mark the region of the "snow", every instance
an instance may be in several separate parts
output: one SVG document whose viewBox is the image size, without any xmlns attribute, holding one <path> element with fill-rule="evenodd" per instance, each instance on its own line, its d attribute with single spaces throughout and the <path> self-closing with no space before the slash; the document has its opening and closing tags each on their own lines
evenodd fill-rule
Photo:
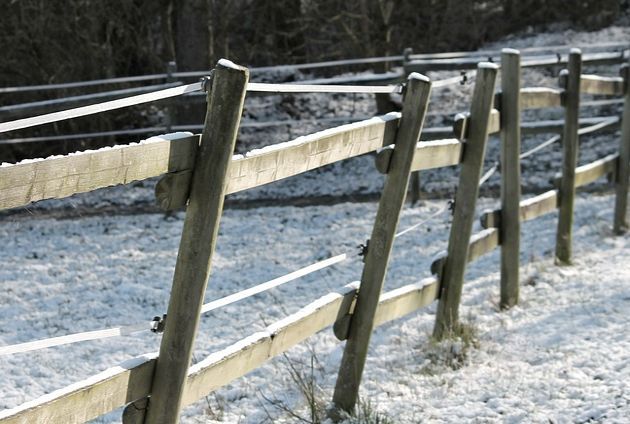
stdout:
<svg viewBox="0 0 630 424">
<path fill-rule="evenodd" d="M 491 69 L 498 70 L 499 68 L 499 66 L 497 64 L 489 62 L 481 62 L 478 64 L 478 68 L 483 69 Z"/>
<path fill-rule="evenodd" d="M 217 64 L 218 66 L 222 66 L 226 68 L 234 69 L 239 70 L 243 69 L 242 67 L 235 64 L 231 61 L 227 59 L 223 58 L 221 60 L 220 58 Z"/>
<path fill-rule="evenodd" d="M 428 368 L 432 346 L 428 338 L 434 318 L 434 305 L 405 319 L 384 325 L 373 335 L 362 394 L 401 423 L 420 419 L 456 422 L 473 417 L 489 420 L 548 417 L 553 420 L 598 413 L 612 419 L 630 413 L 623 394 L 630 381 L 630 337 L 624 329 L 630 296 L 630 267 L 621 266 L 630 251 L 630 238 L 610 235 L 613 196 L 582 195 L 576 201 L 575 266 L 557 269 L 551 262 L 555 233 L 555 213 L 524 224 L 521 306 L 504 313 L 497 312 L 499 279 L 498 253 L 488 255 L 469 267 L 462 305 L 462 317 L 479 328 L 479 347 L 472 350 L 464 366 L 456 370 L 440 366 Z M 165 311 L 183 215 L 178 213 L 171 221 L 156 215 L 86 217 L 78 220 L 16 219 L 0 223 L 0 236 L 5 246 L 0 255 L 5 266 L 0 272 L 5 290 L 0 296 L 0 340 L 4 345 L 64 333 L 146 320 Z M 264 281 L 340 251 L 350 251 L 370 233 L 377 205 L 344 203 L 332 206 L 280 207 L 225 211 L 217 253 L 206 299 L 217 298 Z M 0 358 L 0 407 L 9 408 L 93 375 L 131 357 L 158 350 L 159 336 L 148 334 L 93 342 Z M 206 363 L 234 351 L 233 343 L 257 332 L 270 332 L 268 325 L 360 277 L 361 262 L 356 258 L 203 317 L 194 356 Z M 223 422 L 260 422 L 260 393 L 285 399 L 299 409 L 299 398 L 281 358 L 217 391 L 215 399 L 226 399 Z M 435 254 L 446 246 L 450 216 L 443 214 L 426 226 L 397 239 L 386 284 L 387 291 L 409 284 L 430 282 L 428 269 Z M 341 353 L 341 346 L 328 330 L 291 350 L 288 356 L 303 359 L 313 349 L 324 371 L 318 383 L 330 397 Z M 427 201 L 424 206 L 404 209 L 400 229 L 407 228 L 440 208 L 443 201 Z M 204 402 L 186 409 L 185 422 L 206 422 Z M 119 411 L 98 422 L 119 422 Z M 483 198 L 480 210 L 496 202 Z"/>
<path fill-rule="evenodd" d="M 125 145 L 118 145 L 103 147 L 95 150 L 89 149 L 70 153 L 66 156 L 79 156 L 91 154 L 97 152 L 109 151 L 114 150 L 119 150 L 130 146 L 143 145 L 162 142 L 163 141 L 171 141 L 189 137 L 193 135 L 191 132 L 174 132 L 151 137 L 147 139 Z M 65 156 L 59 155 L 53 155 L 46 158 L 37 158 L 25 159 L 15 164 L 3 162 L 0 167 L 9 167 L 39 162 L 46 160 L 63 158 Z"/>
<path fill-rule="evenodd" d="M 372 338 L 360 395 L 397 422 L 626 422 L 630 412 L 630 335 L 626 329 L 630 306 L 630 236 L 614 237 L 610 231 L 614 199 L 611 194 L 597 195 L 580 192 L 576 201 L 573 267 L 557 267 L 552 263 L 557 213 L 523 224 L 522 238 L 521 300 L 518 307 L 499 313 L 499 251 L 484 256 L 468 268 L 460 315 L 477 333 L 477 344 L 468 348 L 460 341 L 438 345 L 430 340 L 436 304 L 377 328 Z M 132 206 L 153 202 L 153 182 L 141 182 L 61 200 L 43 202 L 0 221 L 0 262 L 0 346 L 49 337 L 147 321 L 166 310 L 184 213 L 165 217 L 155 214 L 81 216 L 73 220 L 57 219 L 48 212 L 60 208 L 75 209 L 79 215 L 90 208 Z M 206 300 L 216 299 L 285 274 L 303 266 L 347 251 L 353 258 L 271 291 L 212 312 L 202 318 L 195 347 L 193 371 L 267 336 L 278 322 L 319 298 L 338 296 L 346 283 L 359 279 L 363 268 L 355 247 L 369 238 L 376 212 L 376 202 L 301 207 L 281 206 L 224 211 Z M 149 333 L 85 343 L 0 358 L 0 410 L 12 408 L 58 390 L 69 390 L 141 361 L 159 349 L 159 335 Z M 306 407 L 282 356 L 184 410 L 184 423 L 228 423 L 293 422 L 264 398 L 280 401 L 299 412 Z M 239 152 L 245 152 L 324 128 L 308 119 L 374 113 L 373 98 L 367 95 L 346 96 L 308 95 L 257 97 L 249 99 L 245 113 L 250 119 L 305 119 L 300 128 L 241 133 Z M 308 196 L 375 195 L 381 191 L 383 181 L 368 155 L 231 197 L 235 200 L 268 199 L 277 201 Z M 399 290 L 411 283 L 420 287 L 433 281 L 429 274 L 430 263 L 446 247 L 451 216 L 444 214 L 396 240 L 384 291 Z M 289 351 L 292 365 L 308 375 L 311 355 L 316 355 L 314 373 L 323 401 L 330 400 L 343 347 L 328 329 Z M 598 32 L 580 33 L 568 31 L 503 40 L 500 47 L 627 40 L 630 27 L 613 27 Z M 559 143 L 540 155 L 523 160 L 524 190 L 536 194 L 548 189 L 560 162 Z M 431 101 L 432 112 L 467 110 L 472 84 L 441 89 Z M 616 151 L 619 132 L 581 137 L 580 164 Z M 453 190 L 458 175 L 452 168 L 422 172 L 423 189 L 446 198 Z M 427 200 L 420 205 L 403 209 L 399 231 L 425 219 L 443 207 L 446 200 Z M 524 70 L 525 86 L 556 86 L 556 75 L 546 70 Z M 560 111 L 533 111 L 523 115 L 531 120 L 560 118 Z M 489 144 L 486 166 L 496 160 L 500 151 L 495 138 Z M 523 139 L 523 151 L 542 141 L 543 135 Z M 481 199 L 478 210 L 497 207 L 496 199 Z M 457 368 L 435 359 L 451 355 L 459 361 Z M 120 422 L 120 410 L 96 421 Z M 428 73 L 432 80 L 451 77 L 457 73 Z M 601 75 L 613 73 L 610 66 L 588 70 Z M 430 125 L 449 124 L 438 116 L 429 116 Z M 498 174 L 489 180 L 489 191 L 498 189 Z M 619 109 L 607 108 L 604 113 L 617 113 Z"/>
<path fill-rule="evenodd" d="M 407 78 L 409 80 L 418 80 L 426 82 L 430 82 L 430 78 L 429 78 L 426 76 L 416 72 L 413 72 L 409 74 Z"/>
</svg>

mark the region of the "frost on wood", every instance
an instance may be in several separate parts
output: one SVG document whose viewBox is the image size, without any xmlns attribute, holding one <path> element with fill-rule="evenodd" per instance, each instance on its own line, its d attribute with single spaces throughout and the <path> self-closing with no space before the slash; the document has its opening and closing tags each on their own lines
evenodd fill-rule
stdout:
<svg viewBox="0 0 630 424">
<path fill-rule="evenodd" d="M 0 210 L 27 205 L 32 202 L 44 199 L 66 197 L 74 194 L 114 185 L 123 184 L 156 176 L 169 172 L 192 168 L 197 145 L 197 137 L 183 132 L 154 137 L 140 142 L 72 153 L 67 155 L 25 160 L 15 164 L 3 164 L 0 168 Z"/>
<path fill-rule="evenodd" d="M 230 165 L 227 193 L 232 193 L 265 184 L 314 169 L 332 163 L 374 151 L 393 140 L 400 113 L 391 113 L 386 115 L 350 124 L 344 125 L 298 138 L 288 142 L 273 145 L 251 151 L 243 155 L 235 155 Z"/>
</svg>

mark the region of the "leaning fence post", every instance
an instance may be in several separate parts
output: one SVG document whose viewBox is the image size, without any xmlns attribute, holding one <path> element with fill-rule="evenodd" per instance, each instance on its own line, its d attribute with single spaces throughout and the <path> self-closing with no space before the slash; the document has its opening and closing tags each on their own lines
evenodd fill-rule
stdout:
<svg viewBox="0 0 630 424">
<path fill-rule="evenodd" d="M 628 196 L 630 172 L 630 66 L 626 63 L 621 69 L 621 75 L 624 80 L 624 91 L 625 95 L 619 156 L 616 182 L 615 186 L 616 194 L 613 231 L 617 234 L 622 234 L 628 230 L 627 211 Z"/>
<path fill-rule="evenodd" d="M 455 200 L 455 209 L 450 233 L 446 260 L 440 276 L 440 296 L 433 335 L 438 339 L 444 338 L 449 332 L 453 330 L 458 321 L 458 311 L 462 290 L 470 240 L 475 214 L 475 208 L 479 190 L 479 182 L 483 168 L 483 164 L 488 135 L 488 127 L 490 115 L 493 105 L 494 91 L 498 65 L 490 63 L 479 63 L 471 107 L 470 120 L 464 155 L 461 165 L 459 182 Z"/>
<path fill-rule="evenodd" d="M 411 201 L 410 199 L 412 205 L 416 203 L 420 200 L 421 188 L 420 171 L 416 171 L 411 173 L 411 189 L 410 187 Z M 403 54 L 403 65 L 411 60 L 411 56 L 413 53 L 413 49 L 409 47 L 404 49 Z"/>
<path fill-rule="evenodd" d="M 200 146 L 197 153 L 191 184 L 189 200 L 173 280 L 165 327 L 152 385 L 145 423 L 177 423 L 183 392 L 208 279 L 222 212 L 229 164 L 232 158 L 243 106 L 249 74 L 248 69 L 237 66 L 226 60 L 221 60 L 215 68 L 212 86 L 207 95 L 208 106 Z"/>
<path fill-rule="evenodd" d="M 520 180 L 521 176 L 520 151 L 521 140 L 520 127 L 520 51 L 511 49 L 503 49 L 501 57 L 501 90 L 500 105 L 501 129 L 501 217 L 500 224 L 501 261 L 500 308 L 508 308 L 517 304 L 519 295 L 520 221 L 519 217 L 521 192 Z"/>
<path fill-rule="evenodd" d="M 333 416 L 338 408 L 352 413 L 356 404 L 361 378 L 365 363 L 370 338 L 374 323 L 374 316 L 382 288 L 400 214 L 403 207 L 408 185 L 412 161 L 428 105 L 431 85 L 429 79 L 419 74 L 413 73 L 409 75 L 402 112 L 402 116 L 396 136 L 396 141 L 367 252 L 355 309 L 351 319 L 347 335 L 347 340 L 339 371 L 333 398 L 334 407 Z"/>
<path fill-rule="evenodd" d="M 572 231 L 575 189 L 575 173 L 577 164 L 579 144 L 578 132 L 581 68 L 581 51 L 577 49 L 571 49 L 568 64 L 568 73 L 561 74 L 561 85 L 564 85 L 564 94 L 565 120 L 562 141 L 563 157 L 562 176 L 559 189 L 559 216 L 557 228 L 555 257 L 558 264 L 570 264 L 572 253 Z"/>
</svg>

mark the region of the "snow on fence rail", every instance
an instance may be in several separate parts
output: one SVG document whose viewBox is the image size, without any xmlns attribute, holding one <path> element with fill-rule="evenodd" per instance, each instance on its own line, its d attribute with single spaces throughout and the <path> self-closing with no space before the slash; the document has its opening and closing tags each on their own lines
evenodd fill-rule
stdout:
<svg viewBox="0 0 630 424">
<path fill-rule="evenodd" d="M 125 405 L 124 423 L 175 422 L 181 405 L 187 405 L 252 370 L 310 336 L 332 325 L 337 338 L 347 341 L 333 401 L 337 408 L 353 410 L 372 329 L 380 324 L 406 315 L 439 300 L 436 336 L 455 324 L 466 264 L 500 245 L 504 251 L 515 248 L 506 244 L 516 236 L 517 253 L 519 223 L 560 208 L 559 199 L 570 197 L 575 188 L 613 172 L 616 189 L 615 232 L 625 231 L 630 157 L 630 99 L 627 68 L 623 68 L 623 79 L 580 75 L 580 52 L 571 52 L 569 73 L 562 77 L 560 90 L 520 88 L 520 56 L 514 50 L 503 53 L 503 80 L 501 92 L 493 94 L 498 67 L 491 64 L 479 64 L 470 113 L 459 116 L 454 127 L 455 138 L 418 142 L 429 97 L 430 81 L 420 75 L 410 75 L 402 113 L 387 115 L 317 133 L 241 156 L 232 154 L 248 78 L 247 70 L 223 61 L 218 65 L 208 98 L 208 122 L 200 137 L 182 133 L 150 139 L 140 143 L 0 166 L 0 209 L 21 206 L 43 198 L 57 197 L 163 174 L 156 195 L 165 208 L 188 206 L 160 353 L 141 356 L 90 378 L 0 413 L 0 423 L 53 422 L 82 423 Z M 190 354 L 212 257 L 225 194 L 265 184 L 334 162 L 376 151 L 375 169 L 387 176 L 366 257 L 362 280 L 322 297 L 289 316 L 189 367 Z M 619 153 L 576 168 L 572 156 L 564 154 L 573 171 L 562 175 L 558 189 L 521 201 L 520 190 L 510 187 L 521 175 L 502 172 L 502 208 L 482 214 L 484 230 L 472 236 L 472 226 L 488 133 L 500 132 L 504 148 L 501 160 L 520 166 L 519 161 L 520 113 L 525 108 L 561 106 L 566 108 L 563 150 L 574 153 L 579 134 L 617 123 L 613 118 L 599 119 L 580 131 L 577 116 L 580 87 L 590 93 L 624 96 L 625 104 Z M 461 167 L 448 250 L 430 267 L 435 276 L 387 293 L 380 293 L 411 171 L 454 165 Z M 518 253 L 514 262 L 502 268 L 502 307 L 513 306 L 518 300 L 518 287 L 509 286 L 518 272 Z M 199 305 L 191 305 L 189 299 L 198 299 Z M 570 204 L 565 217 L 573 215 Z"/>
</svg>

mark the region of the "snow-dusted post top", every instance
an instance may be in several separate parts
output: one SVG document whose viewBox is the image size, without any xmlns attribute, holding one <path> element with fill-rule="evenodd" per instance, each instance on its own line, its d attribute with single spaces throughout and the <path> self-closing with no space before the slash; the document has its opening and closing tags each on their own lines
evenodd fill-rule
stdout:
<svg viewBox="0 0 630 424">
<path fill-rule="evenodd" d="M 367 354 L 370 337 L 374 326 L 374 318 L 382 289 L 401 211 L 405 200 L 416 145 L 419 139 L 428 106 L 431 84 L 429 78 L 413 72 L 409 77 L 402 110 L 402 115 L 387 175 L 367 252 L 355 309 L 346 332 L 347 341 L 344 352 L 333 397 L 335 408 L 331 413 L 333 418 L 337 419 L 338 409 L 352 413 L 358 398 L 358 393 Z"/>
<path fill-rule="evenodd" d="M 190 193 L 169 303 L 164 334 L 151 390 L 151 395 L 145 422 L 149 424 L 173 424 L 178 423 L 184 389 L 207 284 L 210 274 L 212 259 L 216 243 L 225 194 L 228 169 L 233 154 L 243 108 L 249 74 L 248 70 L 224 59 L 216 65 L 211 89 L 207 95 L 208 107 L 200 145 L 196 158 L 190 189 Z"/>
<path fill-rule="evenodd" d="M 484 62 L 478 65 L 477 76 L 473 93 L 469 123 L 469 127 L 465 151 L 461 166 L 460 175 L 455 201 L 455 207 L 448 246 L 446 263 L 439 275 L 441 281 L 440 296 L 434 331 L 434 335 L 437 339 L 441 339 L 456 329 L 458 324 L 458 312 L 468 255 L 469 246 L 475 215 L 475 210 L 479 189 L 479 183 L 483 168 L 491 112 L 493 108 L 494 89 L 498 68 L 496 64 Z"/>
<path fill-rule="evenodd" d="M 563 160 L 562 171 L 562 177 L 559 189 L 559 214 L 557 230 L 555 255 L 557 264 L 570 264 L 572 253 L 572 234 L 576 168 L 577 164 L 579 143 L 578 135 L 579 125 L 578 121 L 579 117 L 580 85 L 581 80 L 582 58 L 580 50 L 575 48 L 570 51 L 568 66 L 568 74 L 560 80 L 565 91 L 564 96 L 565 120 L 562 139 Z"/>
</svg>

